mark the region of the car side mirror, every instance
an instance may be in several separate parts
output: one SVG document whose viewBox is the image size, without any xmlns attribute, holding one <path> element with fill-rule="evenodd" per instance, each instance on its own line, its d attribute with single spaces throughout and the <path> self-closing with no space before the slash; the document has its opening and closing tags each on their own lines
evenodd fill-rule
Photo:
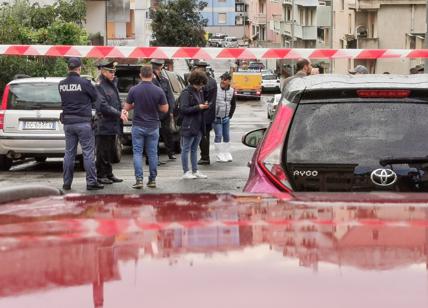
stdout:
<svg viewBox="0 0 428 308">
<path fill-rule="evenodd" d="M 256 148 L 260 142 L 263 138 L 266 131 L 266 128 L 261 128 L 263 129 L 259 129 L 251 131 L 244 135 L 242 139 L 242 143 L 247 146 L 250 147 Z"/>
</svg>

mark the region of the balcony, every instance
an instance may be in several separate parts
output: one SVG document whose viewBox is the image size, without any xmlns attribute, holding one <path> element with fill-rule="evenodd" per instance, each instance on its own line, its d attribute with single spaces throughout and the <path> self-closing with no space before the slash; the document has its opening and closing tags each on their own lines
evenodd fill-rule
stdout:
<svg viewBox="0 0 428 308">
<path fill-rule="evenodd" d="M 316 12 L 317 20 L 317 26 L 320 27 L 330 27 L 331 25 L 332 20 L 331 19 L 331 7 L 329 6 L 320 6 L 318 7 L 317 8 L 317 14 Z"/>
<path fill-rule="evenodd" d="M 358 9 L 361 10 L 376 10 L 380 9 L 380 6 L 385 4 L 390 5 L 426 5 L 426 0 L 358 0 Z M 349 4 L 349 8 L 351 9 L 355 9 L 357 8 L 355 2 L 350 2 Z"/>
<path fill-rule="evenodd" d="M 291 37 L 292 30 L 292 26 L 290 22 L 281 21 L 280 24 L 280 30 L 281 34 Z"/>
<path fill-rule="evenodd" d="M 302 26 L 302 39 L 305 40 L 317 40 L 317 27 L 315 26 Z"/>
<path fill-rule="evenodd" d="M 361 49 L 378 49 L 379 47 L 379 39 L 377 38 L 358 38 L 358 48 Z"/>
<path fill-rule="evenodd" d="M 255 15 L 253 21 L 254 19 L 254 24 L 259 25 L 265 25 L 267 22 L 266 14 L 264 13 L 260 13 Z"/>
</svg>

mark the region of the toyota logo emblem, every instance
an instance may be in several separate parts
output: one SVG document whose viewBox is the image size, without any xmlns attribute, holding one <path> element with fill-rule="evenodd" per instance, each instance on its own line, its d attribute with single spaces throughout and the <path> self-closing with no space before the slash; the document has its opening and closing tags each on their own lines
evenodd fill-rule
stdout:
<svg viewBox="0 0 428 308">
<path fill-rule="evenodd" d="M 396 173 L 393 170 L 389 169 L 375 169 L 371 174 L 371 179 L 373 183 L 379 186 L 388 186 L 392 185 L 396 182 L 398 178 Z"/>
</svg>

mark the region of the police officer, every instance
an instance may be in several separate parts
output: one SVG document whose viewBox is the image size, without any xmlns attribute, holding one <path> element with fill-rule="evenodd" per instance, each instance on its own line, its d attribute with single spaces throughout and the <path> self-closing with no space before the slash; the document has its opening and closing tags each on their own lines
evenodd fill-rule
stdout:
<svg viewBox="0 0 428 308">
<path fill-rule="evenodd" d="M 94 155 L 95 146 L 92 125 L 92 107 L 97 98 L 97 93 L 90 81 L 80 77 L 81 67 L 81 60 L 78 58 L 70 58 L 68 61 L 68 68 L 69 72 L 66 78 L 59 83 L 59 92 L 61 97 L 62 107 L 61 121 L 64 125 L 65 138 L 66 144 L 63 166 L 63 190 L 70 190 L 72 185 L 75 159 L 78 143 L 80 143 L 83 152 L 84 166 L 86 173 L 87 190 L 95 190 L 105 187 L 97 182 Z"/>
<path fill-rule="evenodd" d="M 168 156 L 170 160 L 175 160 L 176 158 L 174 151 L 174 146 L 172 138 L 172 133 L 170 129 L 170 123 L 175 106 L 175 99 L 170 85 L 168 79 L 161 75 L 162 69 L 165 63 L 164 60 L 156 59 L 152 59 L 151 62 L 154 74 L 152 82 L 157 86 L 161 88 L 164 92 L 168 102 L 169 108 L 167 113 L 160 114 L 161 125 L 160 130 L 160 136 L 162 137 Z"/>
<path fill-rule="evenodd" d="M 208 77 L 208 81 L 203 90 L 204 96 L 204 100 L 209 103 L 209 108 L 204 111 L 205 128 L 205 132 L 200 142 L 201 158 L 198 162 L 199 165 L 209 165 L 210 163 L 209 148 L 210 150 L 210 133 L 212 129 L 215 118 L 216 107 L 217 91 L 217 84 L 214 78 L 207 71 L 208 62 L 203 61 L 199 60 L 194 62 L 195 68 L 193 69 L 205 72 Z"/>
<path fill-rule="evenodd" d="M 122 107 L 116 82 L 115 75 L 115 69 L 116 63 L 111 60 L 104 60 L 97 65 L 100 70 L 100 75 L 96 87 L 98 93 L 98 97 L 96 107 L 97 111 L 96 134 L 96 161 L 98 182 L 105 184 L 117 183 L 124 181 L 115 176 L 112 171 L 113 156 L 116 148 L 115 143 L 118 135 L 120 135 L 122 130 L 121 120 L 127 121 L 127 113 Z"/>
</svg>

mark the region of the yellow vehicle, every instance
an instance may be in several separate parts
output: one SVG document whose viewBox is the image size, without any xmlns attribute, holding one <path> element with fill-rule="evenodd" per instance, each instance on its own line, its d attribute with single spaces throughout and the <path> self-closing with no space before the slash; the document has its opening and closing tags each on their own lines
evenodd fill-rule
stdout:
<svg viewBox="0 0 428 308">
<path fill-rule="evenodd" d="M 232 77 L 232 86 L 235 90 L 235 95 L 238 97 L 255 97 L 260 99 L 261 94 L 261 90 L 262 76 L 261 72 L 249 71 L 243 71 L 233 72 Z"/>
</svg>

